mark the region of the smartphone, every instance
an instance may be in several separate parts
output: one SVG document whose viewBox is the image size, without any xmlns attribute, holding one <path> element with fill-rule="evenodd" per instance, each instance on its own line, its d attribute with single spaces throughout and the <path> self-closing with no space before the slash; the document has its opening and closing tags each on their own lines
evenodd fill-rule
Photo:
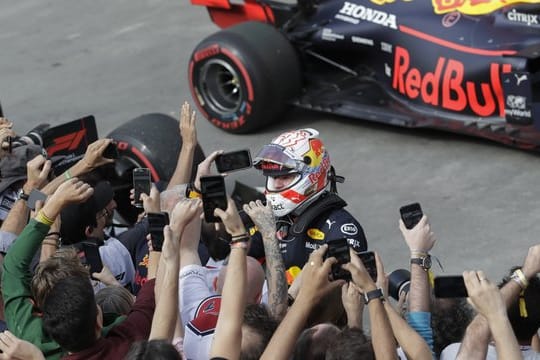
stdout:
<svg viewBox="0 0 540 360">
<path fill-rule="evenodd" d="M 227 198 L 224 177 L 219 175 L 217 176 L 204 176 L 200 178 L 202 199 L 204 216 L 206 222 L 222 222 L 219 217 L 214 216 L 214 209 L 219 208 L 225 210 L 227 209 Z"/>
<path fill-rule="evenodd" d="M 436 297 L 441 298 L 453 298 L 468 297 L 468 293 L 462 276 L 440 276 L 434 278 L 434 292 Z"/>
<path fill-rule="evenodd" d="M 250 153 L 249 149 L 244 149 L 246 150 L 241 150 L 232 152 L 224 153 L 216 157 L 215 161 L 218 172 L 222 173 L 244 169 L 252 167 L 252 162 Z"/>
<path fill-rule="evenodd" d="M 338 262 L 332 265 L 332 276 L 333 280 L 344 279 L 342 280 L 351 281 L 351 273 L 340 266 L 350 262 L 349 244 L 346 238 L 342 238 L 338 239 L 327 241 L 328 247 L 325 258 L 335 257 Z"/>
<path fill-rule="evenodd" d="M 405 225 L 406 229 L 411 229 L 415 227 L 423 216 L 423 213 L 419 203 L 411 203 L 413 204 L 406 205 L 400 208 L 401 218 Z"/>
<path fill-rule="evenodd" d="M 377 278 L 377 272 L 375 254 L 373 251 L 365 251 L 363 252 L 357 253 L 367 271 L 374 282 L 376 282 Z"/>
<path fill-rule="evenodd" d="M 90 243 L 84 242 L 82 244 L 82 248 L 84 255 L 84 259 L 83 263 L 89 266 L 90 275 L 94 273 L 99 273 L 103 270 L 103 265 L 101 257 L 99 251 L 99 245 Z"/>
<path fill-rule="evenodd" d="M 149 232 L 151 235 L 152 247 L 154 251 L 162 251 L 162 248 L 164 239 L 163 228 L 169 224 L 169 218 L 168 213 L 164 212 L 157 213 L 148 213 L 147 215 L 149 226 Z"/>
<path fill-rule="evenodd" d="M 134 168 L 132 174 L 133 178 L 134 198 L 134 206 L 141 208 L 143 207 L 142 199 L 141 201 L 139 196 L 143 193 L 150 195 L 151 183 L 151 177 L 150 172 L 148 168 Z"/>
<path fill-rule="evenodd" d="M 105 149 L 103 153 L 103 157 L 111 159 L 117 159 L 119 158 L 119 154 L 117 146 L 117 143 L 113 141 L 114 142 L 109 143 L 107 147 Z"/>
<path fill-rule="evenodd" d="M 33 189 L 30 193 L 27 201 L 27 205 L 31 210 L 35 210 L 37 201 L 41 201 L 45 202 L 46 198 L 47 200 L 47 195 L 40 191 L 36 189 Z"/>
</svg>

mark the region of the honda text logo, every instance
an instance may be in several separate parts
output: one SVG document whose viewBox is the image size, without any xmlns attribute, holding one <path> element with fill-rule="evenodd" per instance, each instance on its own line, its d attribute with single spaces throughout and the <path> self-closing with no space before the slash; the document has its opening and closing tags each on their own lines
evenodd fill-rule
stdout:
<svg viewBox="0 0 540 360">
<path fill-rule="evenodd" d="M 396 16 L 385 12 L 369 8 L 364 6 L 349 2 L 344 2 L 342 7 L 339 11 L 339 14 L 335 15 L 335 18 L 354 24 L 358 24 L 360 20 L 369 22 L 394 29 L 398 29 L 397 28 Z"/>
</svg>

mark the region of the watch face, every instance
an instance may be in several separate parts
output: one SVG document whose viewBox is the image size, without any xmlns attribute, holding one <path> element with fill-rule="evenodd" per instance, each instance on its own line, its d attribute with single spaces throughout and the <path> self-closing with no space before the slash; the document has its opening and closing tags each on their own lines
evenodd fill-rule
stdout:
<svg viewBox="0 0 540 360">
<path fill-rule="evenodd" d="M 432 257 L 428 256 L 423 259 L 423 263 L 422 267 L 426 269 L 430 269 L 432 264 L 431 258 Z"/>
</svg>

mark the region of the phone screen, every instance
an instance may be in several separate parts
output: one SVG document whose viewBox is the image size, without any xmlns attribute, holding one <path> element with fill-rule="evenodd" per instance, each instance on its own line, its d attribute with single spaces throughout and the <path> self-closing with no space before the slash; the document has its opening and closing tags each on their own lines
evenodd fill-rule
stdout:
<svg viewBox="0 0 540 360">
<path fill-rule="evenodd" d="M 361 252 L 357 254 L 361 260 L 363 264 L 373 281 L 376 282 L 377 278 L 377 272 L 375 254 L 373 251 L 364 251 L 366 252 Z"/>
<path fill-rule="evenodd" d="M 140 200 L 140 196 L 143 192 L 148 195 L 150 194 L 151 183 L 151 179 L 150 172 L 148 168 L 135 168 L 133 171 L 133 177 L 134 199 L 134 206 L 139 207 L 143 207 L 142 200 Z"/>
<path fill-rule="evenodd" d="M 350 263 L 350 257 L 349 246 L 348 242 L 346 238 L 340 238 L 342 239 L 331 240 L 327 242 L 328 245 L 328 249 L 326 254 L 326 258 L 334 257 L 337 259 L 337 263 L 332 265 L 332 278 L 335 280 L 339 279 L 343 279 L 347 281 L 351 280 L 351 273 L 341 267 L 342 264 Z"/>
<path fill-rule="evenodd" d="M 436 297 L 443 298 L 449 298 L 468 297 L 468 293 L 462 276 L 440 276 L 434 278 L 434 292 Z"/>
<path fill-rule="evenodd" d="M 97 273 L 101 273 L 103 266 L 102 261 L 99 252 L 99 247 L 94 244 L 83 243 L 82 246 L 84 255 L 84 259 L 80 259 L 84 262 L 83 263 L 89 266 L 90 274 Z"/>
<path fill-rule="evenodd" d="M 159 213 L 148 213 L 149 232 L 151 235 L 152 247 L 154 251 L 161 251 L 162 249 L 164 239 L 163 228 L 169 224 L 169 218 L 167 212 L 161 212 Z"/>
<path fill-rule="evenodd" d="M 222 222 L 219 217 L 214 216 L 214 209 L 219 208 L 225 210 L 227 209 L 227 198 L 224 178 L 221 176 L 205 176 L 200 178 L 201 186 L 201 191 L 205 221 L 208 222 Z"/>
<path fill-rule="evenodd" d="M 411 203 L 413 204 L 406 205 L 400 208 L 401 219 L 402 219 L 407 229 L 411 229 L 415 227 L 421 219 L 423 215 L 423 213 L 419 203 Z"/>
<path fill-rule="evenodd" d="M 117 148 L 117 144 L 113 141 L 114 142 L 109 143 L 107 147 L 105 149 L 103 153 L 103 157 L 111 159 L 116 159 L 119 157 L 119 153 Z"/>
<path fill-rule="evenodd" d="M 36 189 L 33 189 L 30 193 L 27 201 L 27 205 L 31 210 L 35 210 L 37 201 L 43 201 L 43 202 L 47 199 L 47 195 L 40 191 Z"/>
<path fill-rule="evenodd" d="M 217 156 L 215 160 L 216 166 L 218 172 L 223 173 L 243 169 L 248 168 L 252 166 L 252 162 L 250 152 L 248 149 L 225 153 Z"/>
</svg>

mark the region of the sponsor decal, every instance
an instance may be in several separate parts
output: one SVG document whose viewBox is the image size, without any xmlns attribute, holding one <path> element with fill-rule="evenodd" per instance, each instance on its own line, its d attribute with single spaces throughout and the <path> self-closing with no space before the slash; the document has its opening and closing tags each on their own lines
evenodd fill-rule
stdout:
<svg viewBox="0 0 540 360">
<path fill-rule="evenodd" d="M 445 14 L 442 19 L 442 25 L 447 28 L 454 26 L 460 19 L 461 18 L 461 14 L 458 12 L 450 12 L 452 13 Z"/>
<path fill-rule="evenodd" d="M 77 131 L 54 139 L 52 145 L 47 148 L 47 152 L 49 156 L 51 156 L 56 153 L 63 150 L 72 151 L 78 148 L 84 138 L 86 134 L 86 129 L 82 129 Z"/>
<path fill-rule="evenodd" d="M 333 32 L 333 30 L 328 28 L 324 28 L 322 31 L 322 35 L 321 36 L 323 40 L 328 41 L 334 42 L 337 40 L 342 40 L 344 39 L 344 35 L 338 34 Z"/>
<path fill-rule="evenodd" d="M 439 57 L 433 71 L 426 72 L 422 74 L 420 70 L 411 65 L 411 58 L 408 50 L 396 45 L 395 50 L 392 82 L 392 86 L 395 90 L 411 99 L 418 99 L 427 104 L 458 112 L 468 109 L 473 113 L 479 116 L 504 116 L 504 101 L 501 84 L 500 73 L 511 73 L 511 64 L 490 63 L 489 68 L 489 78 L 487 82 L 469 81 L 464 80 L 465 64 L 458 60 L 443 57 Z"/>
<path fill-rule="evenodd" d="M 455 11 L 459 11 L 461 13 L 469 15 L 482 15 L 490 13 L 502 7 L 517 3 L 538 3 L 538 0 L 432 0 L 433 7 L 436 14 L 443 14 Z"/>
<path fill-rule="evenodd" d="M 374 41 L 371 39 L 369 39 L 361 37 L 356 36 L 352 36 L 351 39 L 353 43 L 361 44 L 363 45 L 372 46 L 374 45 Z"/>
<path fill-rule="evenodd" d="M 325 236 L 325 234 L 320 230 L 315 228 L 311 228 L 307 230 L 307 236 L 314 240 L 324 240 Z"/>
<path fill-rule="evenodd" d="M 350 238 L 347 239 L 347 240 L 349 244 L 352 248 L 356 250 L 361 250 L 362 252 L 362 246 L 359 240 L 354 239 Z"/>
<path fill-rule="evenodd" d="M 390 67 L 387 63 L 383 64 L 385 65 L 385 74 L 389 77 L 393 76 L 392 75 L 392 70 L 391 65 Z"/>
<path fill-rule="evenodd" d="M 340 229 L 343 234 L 351 236 L 358 234 L 358 229 L 356 225 L 352 223 L 345 223 L 347 224 L 343 224 Z"/>
<path fill-rule="evenodd" d="M 538 15 L 536 14 L 521 13 L 516 10 L 517 9 L 512 9 L 511 11 L 507 13 L 507 18 L 511 21 L 523 23 L 528 25 L 529 26 L 535 24 L 533 25 L 538 25 Z"/>
<path fill-rule="evenodd" d="M 394 29 L 397 29 L 397 25 L 396 16 L 383 11 L 377 10 L 346 1 L 343 5 L 338 14 L 336 14 L 334 18 L 354 24 L 358 24 L 362 21 L 366 21 Z"/>
<path fill-rule="evenodd" d="M 327 219 L 326 222 L 327 226 L 328 224 L 328 229 L 331 230 L 332 226 L 332 225 L 336 223 L 336 221 L 332 221 L 329 219 Z"/>
<path fill-rule="evenodd" d="M 305 248 L 315 250 L 319 248 L 320 246 L 314 243 L 307 241 L 305 243 Z"/>
<path fill-rule="evenodd" d="M 311 183 L 316 183 L 324 172 L 323 170 L 326 169 L 328 169 L 330 165 L 329 160 L 330 162 L 329 157 L 325 157 L 322 161 L 320 167 L 321 170 L 317 172 L 313 173 L 309 175 L 309 179 Z"/>
<path fill-rule="evenodd" d="M 521 82 L 529 80 L 528 79 L 528 75 L 524 73 L 518 74 L 519 73 L 515 73 L 514 75 L 516 79 L 516 85 L 519 86 L 520 86 Z"/>
<path fill-rule="evenodd" d="M 253 226 L 249 228 L 249 235 L 252 236 L 258 231 L 258 227 L 257 226 Z"/>
<path fill-rule="evenodd" d="M 392 53 L 392 45 L 388 43 L 384 42 L 381 42 L 381 50 L 388 53 Z"/>
<path fill-rule="evenodd" d="M 287 281 L 288 284 L 291 285 L 296 277 L 300 274 L 301 270 L 298 266 L 292 266 L 285 272 Z"/>
<path fill-rule="evenodd" d="M 379 5 L 383 5 L 396 2 L 394 1 L 396 0 L 371 0 L 371 2 L 376 4 Z M 414 0 L 412 0 L 402 0 L 405 2 L 410 2 Z"/>
<path fill-rule="evenodd" d="M 274 211 L 283 210 L 284 210 L 284 208 L 283 204 L 272 204 L 272 208 Z"/>
<path fill-rule="evenodd" d="M 507 98 L 506 103 L 509 108 L 514 109 L 525 109 L 526 107 L 526 97 L 522 96 L 512 95 L 508 95 Z"/>
</svg>

